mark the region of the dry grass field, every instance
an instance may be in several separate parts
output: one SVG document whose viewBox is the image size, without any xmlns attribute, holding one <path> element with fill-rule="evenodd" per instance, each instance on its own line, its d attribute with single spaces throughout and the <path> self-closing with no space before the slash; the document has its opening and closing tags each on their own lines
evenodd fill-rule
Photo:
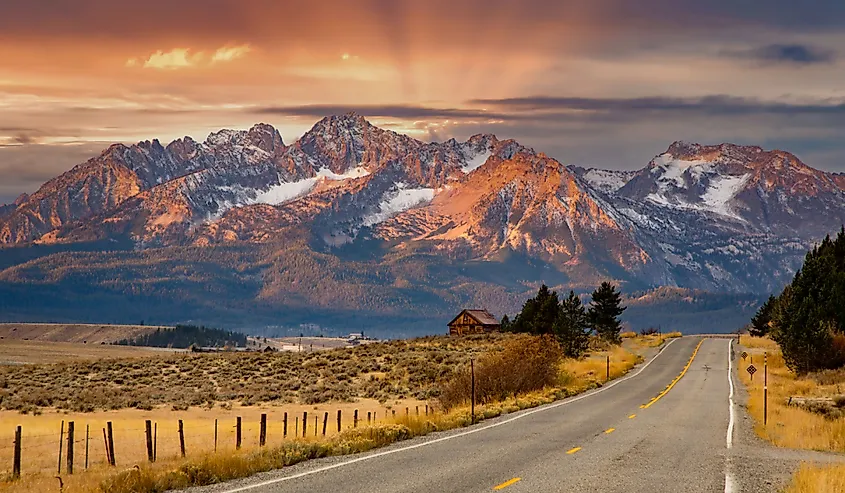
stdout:
<svg viewBox="0 0 845 493">
<path fill-rule="evenodd" d="M 126 358 L 151 357 L 180 352 L 179 350 L 108 345 L 100 345 L 60 342 L 32 341 L 5 339 L 0 341 L 0 368 L 4 365 L 39 364 L 48 364 L 81 360 L 87 361 L 94 360 Z"/>
<path fill-rule="evenodd" d="M 788 406 L 790 397 L 804 397 L 817 398 L 842 396 L 845 388 L 845 370 L 831 370 L 798 377 L 786 368 L 777 344 L 767 338 L 756 338 L 743 336 L 741 343 L 750 357 L 746 360 L 738 359 L 740 380 L 745 384 L 750 393 L 748 411 L 755 421 L 755 430 L 758 435 L 778 446 L 783 447 L 843 453 L 845 449 L 845 412 L 841 413 L 835 408 Z M 819 466 L 804 464 L 796 474 L 787 492 L 792 493 L 820 493 L 845 491 L 845 466 Z M 768 424 L 763 426 L 763 354 L 768 352 Z M 752 380 L 745 370 L 753 361 L 754 366 L 759 370 Z"/>
<path fill-rule="evenodd" d="M 158 328 L 163 328 L 156 326 L 126 325 L 87 324 L 58 324 L 36 323 L 0 323 L 0 340 L 12 339 L 17 340 L 82 343 L 93 344 L 109 343 L 124 339 L 137 337 L 141 335 L 154 332 Z"/>
<path fill-rule="evenodd" d="M 315 457 L 355 452 L 434 431 L 467 425 L 470 418 L 466 405 L 434 413 L 440 386 L 471 359 L 494 353 L 526 336 L 498 334 L 460 338 L 434 337 L 307 353 L 245 353 L 158 355 L 150 357 L 65 362 L 4 368 L 0 375 L 0 459 L 0 470 L 11 470 L 12 438 L 16 426 L 23 426 L 23 479 L 0 484 L 0 491 L 21 492 L 58 491 L 57 471 L 61 422 L 75 422 L 75 473 L 71 478 L 64 473 L 65 492 L 126 491 L 153 491 L 234 478 Z M 604 348 L 596 344 L 587 358 L 561 361 L 557 385 L 477 407 L 479 420 L 546 403 L 601 385 L 606 379 L 606 358 L 610 356 L 610 379 L 626 374 L 652 348 L 662 343 L 667 336 L 627 338 L 623 347 Z M 144 421 L 148 419 L 157 425 L 157 463 L 146 463 Z M 108 420 L 113 423 L 117 469 L 107 467 L 103 431 Z M 268 414 L 267 447 L 258 447 L 260 414 Z M 238 415 L 243 419 L 243 448 L 235 451 L 235 425 Z M 187 459 L 179 458 L 178 419 L 183 420 Z M 115 474 L 137 464 L 142 468 L 137 477 Z M 305 438 L 301 437 L 303 412 L 309 413 Z M 283 436 L 283 415 L 288 412 L 288 437 Z M 337 432 L 337 410 L 342 410 L 341 434 Z M 325 438 L 321 432 L 325 413 L 329 412 Z M 208 478 L 196 477 L 196 471 L 214 471 Z M 358 428 L 353 426 L 353 412 L 359 410 Z M 86 443 L 90 469 L 84 473 Z M 215 419 L 217 423 L 217 453 L 214 448 Z"/>
</svg>

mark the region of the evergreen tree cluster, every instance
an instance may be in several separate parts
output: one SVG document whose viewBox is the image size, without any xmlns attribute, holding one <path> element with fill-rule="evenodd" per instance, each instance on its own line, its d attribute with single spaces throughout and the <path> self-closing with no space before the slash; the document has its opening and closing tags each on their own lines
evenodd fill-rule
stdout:
<svg viewBox="0 0 845 493">
<path fill-rule="evenodd" d="M 601 286 L 592 293 L 592 301 L 589 308 L 585 307 L 578 296 L 572 290 L 563 300 L 559 299 L 557 292 L 549 289 L 545 284 L 541 286 L 536 296 L 527 300 L 519 314 L 511 321 L 506 315 L 502 320 L 503 331 L 536 334 L 550 334 L 556 337 L 566 357 L 579 357 L 587 350 L 590 336 L 593 331 L 599 336 L 610 343 L 621 344 L 621 322 L 618 318 L 626 308 L 621 306 L 621 294 L 610 282 L 603 282 Z"/>
<path fill-rule="evenodd" d="M 771 297 L 761 307 L 752 320 L 750 331 L 752 335 L 769 335 L 780 345 L 786 365 L 793 371 L 799 374 L 825 369 L 838 368 L 845 365 L 845 229 L 841 229 L 835 240 L 828 236 L 820 244 L 807 254 L 803 265 L 780 295 Z"/>
<path fill-rule="evenodd" d="M 182 348 L 186 349 L 192 346 L 205 347 L 245 347 L 247 342 L 247 336 L 242 333 L 200 326 L 188 325 L 176 325 L 175 328 L 158 329 L 154 332 L 132 339 L 126 339 L 116 342 L 119 345 L 157 347 Z"/>
</svg>

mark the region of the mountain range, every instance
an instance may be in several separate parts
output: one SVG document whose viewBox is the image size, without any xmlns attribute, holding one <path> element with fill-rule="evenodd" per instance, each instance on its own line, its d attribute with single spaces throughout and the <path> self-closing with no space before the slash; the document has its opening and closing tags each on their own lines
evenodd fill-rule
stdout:
<svg viewBox="0 0 845 493">
<path fill-rule="evenodd" d="M 629 322 L 634 328 L 666 321 L 687 330 L 734 330 L 765 296 L 788 283 L 810 246 L 845 223 L 845 176 L 811 168 L 788 152 L 728 144 L 711 146 L 676 142 L 638 171 L 616 171 L 570 166 L 516 142 L 478 134 L 465 141 L 423 142 L 373 125 L 358 114 L 325 117 L 293 144 L 286 145 L 276 128 L 261 123 L 246 131 L 220 130 L 200 143 L 186 136 L 165 146 L 155 139 L 129 146 L 116 144 L 0 210 L 0 319 L 41 321 L 202 322 L 239 328 L 294 327 L 308 322 L 339 330 L 371 328 L 390 334 L 437 330 L 458 307 L 487 307 L 497 314 L 512 313 L 539 283 L 586 293 L 603 280 L 615 280 L 630 296 Z"/>
</svg>

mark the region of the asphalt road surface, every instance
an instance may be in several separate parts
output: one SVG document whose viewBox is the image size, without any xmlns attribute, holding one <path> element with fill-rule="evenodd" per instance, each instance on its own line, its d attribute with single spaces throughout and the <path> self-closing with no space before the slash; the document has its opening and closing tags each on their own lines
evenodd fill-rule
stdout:
<svg viewBox="0 0 845 493">
<path fill-rule="evenodd" d="M 203 493 L 350 492 L 476 492 L 497 490 L 510 492 L 748 492 L 775 491 L 795 466 L 795 459 L 781 457 L 754 438 L 743 409 L 735 403 L 741 390 L 733 375 L 732 340 L 686 337 L 670 342 L 663 350 L 631 375 L 595 391 L 535 409 L 500 417 L 463 430 L 435 434 L 364 454 L 312 461 L 257 477 L 195 490 Z"/>
</svg>

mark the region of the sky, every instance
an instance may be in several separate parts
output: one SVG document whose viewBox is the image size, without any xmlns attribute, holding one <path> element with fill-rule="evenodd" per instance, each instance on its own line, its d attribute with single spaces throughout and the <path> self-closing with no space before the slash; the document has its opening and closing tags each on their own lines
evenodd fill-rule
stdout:
<svg viewBox="0 0 845 493">
<path fill-rule="evenodd" d="M 221 128 L 247 128 L 261 121 L 277 126 L 287 144 L 294 141 L 325 115 L 356 110 L 378 125 L 425 140 L 462 139 L 481 131 L 512 138 L 569 164 L 617 169 L 640 169 L 677 139 L 708 144 L 730 142 L 790 150 L 812 167 L 845 172 L 845 3 L 838 0 L 447 0 L 306 0 L 0 0 L 0 203 L 7 202 L 93 156 L 113 142 L 131 143 L 156 138 L 165 143 L 188 134 L 198 140 Z"/>
</svg>

